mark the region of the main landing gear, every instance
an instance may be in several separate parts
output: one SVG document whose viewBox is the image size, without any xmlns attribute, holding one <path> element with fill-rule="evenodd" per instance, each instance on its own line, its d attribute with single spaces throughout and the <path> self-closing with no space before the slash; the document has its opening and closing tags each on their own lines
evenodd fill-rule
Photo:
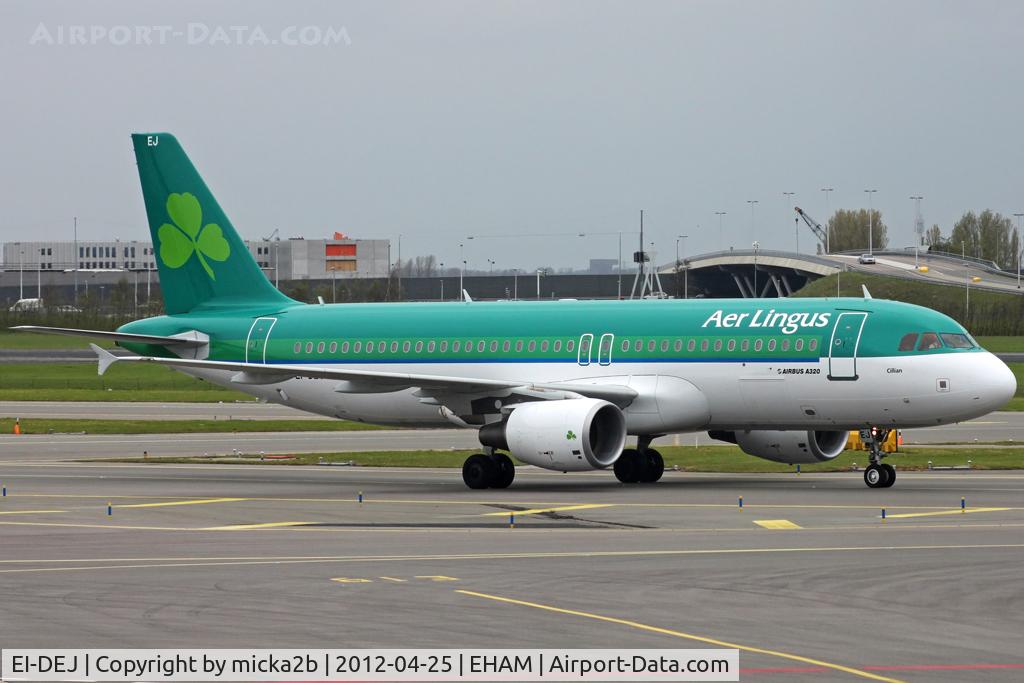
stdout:
<svg viewBox="0 0 1024 683">
<path fill-rule="evenodd" d="M 466 485 L 472 489 L 481 489 L 494 488 L 501 489 L 508 488 L 514 480 L 515 470 L 513 462 L 507 455 L 500 453 L 476 454 L 469 457 L 463 465 L 463 478 Z"/>
<path fill-rule="evenodd" d="M 881 444 L 885 442 L 891 433 L 890 429 L 873 428 L 869 430 L 861 430 L 861 439 L 870 448 L 869 457 L 870 463 L 864 472 L 864 481 L 869 488 L 887 488 L 892 486 L 896 479 L 896 472 L 893 466 L 880 462 L 886 455 L 881 448 Z"/>
<path fill-rule="evenodd" d="M 662 477 L 664 470 L 664 459 L 658 451 L 649 447 L 653 437 L 639 437 L 637 449 L 624 449 L 614 465 L 614 472 L 619 481 L 623 483 L 654 483 Z"/>
</svg>

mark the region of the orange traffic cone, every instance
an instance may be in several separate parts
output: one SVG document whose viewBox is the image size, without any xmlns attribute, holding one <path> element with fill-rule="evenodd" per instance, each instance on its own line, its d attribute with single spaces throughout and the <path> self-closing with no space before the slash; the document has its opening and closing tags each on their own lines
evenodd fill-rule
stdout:
<svg viewBox="0 0 1024 683">
<path fill-rule="evenodd" d="M 16 436 L 21 434 L 20 423 L 20 418 L 16 418 L 14 426 L 13 432 Z"/>
</svg>

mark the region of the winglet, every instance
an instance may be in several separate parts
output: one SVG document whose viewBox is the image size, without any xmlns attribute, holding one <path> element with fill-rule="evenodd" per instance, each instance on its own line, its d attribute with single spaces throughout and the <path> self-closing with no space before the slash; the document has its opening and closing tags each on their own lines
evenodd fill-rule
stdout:
<svg viewBox="0 0 1024 683">
<path fill-rule="evenodd" d="M 865 299 L 872 299 L 872 297 L 865 284 L 862 284 L 862 290 L 864 298 Z"/>
<path fill-rule="evenodd" d="M 120 360 L 117 356 L 102 348 L 95 344 L 90 343 L 90 347 L 98 357 L 98 375 L 102 376 L 112 364 Z"/>
</svg>

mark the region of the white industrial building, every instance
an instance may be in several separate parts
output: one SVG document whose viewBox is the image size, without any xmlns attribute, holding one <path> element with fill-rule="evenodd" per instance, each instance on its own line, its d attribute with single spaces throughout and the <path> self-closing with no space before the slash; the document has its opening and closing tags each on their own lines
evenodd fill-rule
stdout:
<svg viewBox="0 0 1024 683">
<path fill-rule="evenodd" d="M 285 280 L 388 277 L 390 261 L 390 240 L 351 239 L 337 233 L 333 239 L 295 239 L 246 241 L 251 254 L 272 281 Z M 17 271 L 42 272 L 94 271 L 143 271 L 156 269 L 154 251 L 151 241 L 58 241 L 8 242 L 3 245 L 2 269 L 7 272 Z"/>
</svg>

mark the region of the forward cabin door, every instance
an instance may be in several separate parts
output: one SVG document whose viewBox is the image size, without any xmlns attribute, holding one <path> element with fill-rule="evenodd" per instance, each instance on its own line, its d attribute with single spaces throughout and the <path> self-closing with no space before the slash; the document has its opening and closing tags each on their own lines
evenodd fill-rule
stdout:
<svg viewBox="0 0 1024 683">
<path fill-rule="evenodd" d="M 270 333 L 277 319 L 272 317 L 262 317 L 255 320 L 250 329 L 247 337 L 245 359 L 249 363 L 266 363 L 266 348 Z"/>
<path fill-rule="evenodd" d="M 863 312 L 844 312 L 838 316 L 831 339 L 829 357 L 829 370 L 828 379 L 852 381 L 857 379 L 857 351 L 864 324 L 868 314 Z"/>
</svg>

